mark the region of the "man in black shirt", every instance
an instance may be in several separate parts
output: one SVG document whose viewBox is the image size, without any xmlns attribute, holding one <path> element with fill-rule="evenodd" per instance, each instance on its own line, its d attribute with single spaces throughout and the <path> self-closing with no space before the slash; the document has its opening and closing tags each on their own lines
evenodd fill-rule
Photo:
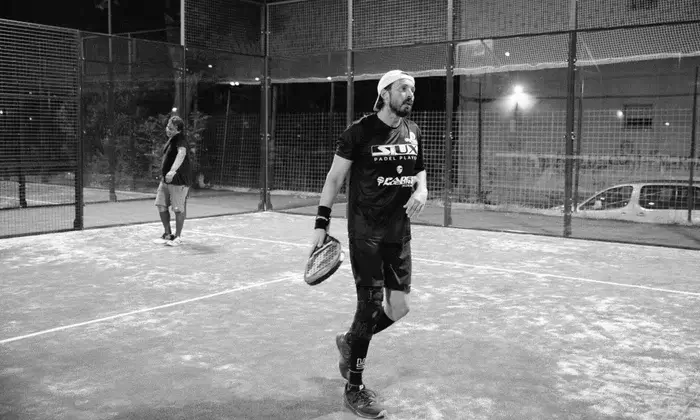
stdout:
<svg viewBox="0 0 700 420">
<path fill-rule="evenodd" d="M 427 198 L 426 172 L 424 167 L 421 131 L 415 123 L 404 118 L 410 113 L 414 102 L 415 82 L 413 77 L 399 70 L 393 70 L 383 76 L 377 85 L 378 96 L 374 109 L 376 113 L 356 121 L 340 136 L 332 165 L 327 175 L 320 200 L 312 242 L 313 249 L 323 243 L 330 220 L 331 207 L 348 171 L 350 175 L 348 198 L 348 227 L 350 260 L 356 285 L 358 304 L 349 332 L 336 335 L 336 343 L 341 355 L 339 365 L 340 373 L 348 382 L 345 388 L 345 404 L 358 415 L 368 418 L 382 418 L 387 412 L 378 401 L 376 393 L 364 387 L 362 377 L 371 336 L 387 328 L 408 313 L 408 300 L 411 284 L 410 218 L 419 214 L 424 208 Z"/>
<path fill-rule="evenodd" d="M 162 178 L 158 188 L 155 203 L 158 209 L 164 228 L 163 236 L 155 240 L 156 243 L 163 243 L 170 246 L 178 246 L 182 244 L 181 235 L 186 215 L 186 203 L 192 179 L 191 166 L 187 151 L 188 145 L 183 133 L 184 127 L 184 122 L 180 117 L 174 116 L 167 122 L 166 133 L 169 139 L 163 149 L 163 154 L 161 166 L 161 172 Z M 176 232 L 174 236 L 171 231 L 169 208 L 171 205 L 176 217 Z"/>
</svg>

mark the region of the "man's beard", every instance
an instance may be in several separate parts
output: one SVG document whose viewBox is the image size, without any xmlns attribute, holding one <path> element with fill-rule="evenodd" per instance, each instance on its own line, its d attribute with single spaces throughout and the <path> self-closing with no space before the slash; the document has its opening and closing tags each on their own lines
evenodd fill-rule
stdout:
<svg viewBox="0 0 700 420">
<path fill-rule="evenodd" d="M 412 103 L 404 102 L 397 106 L 392 99 L 391 101 L 390 99 L 390 108 L 397 116 L 401 117 L 405 117 L 409 115 L 411 111 L 412 107 Z M 405 105 L 408 105 L 408 109 L 403 109 Z"/>
</svg>

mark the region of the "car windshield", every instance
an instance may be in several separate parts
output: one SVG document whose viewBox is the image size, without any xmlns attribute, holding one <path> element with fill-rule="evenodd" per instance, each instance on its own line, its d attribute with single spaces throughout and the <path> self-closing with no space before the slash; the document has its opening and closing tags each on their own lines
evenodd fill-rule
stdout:
<svg viewBox="0 0 700 420">
<path fill-rule="evenodd" d="M 630 202 L 633 190 L 633 186 L 623 186 L 619 187 L 613 187 L 598 194 L 581 205 L 581 210 L 605 210 L 623 208 Z"/>
</svg>

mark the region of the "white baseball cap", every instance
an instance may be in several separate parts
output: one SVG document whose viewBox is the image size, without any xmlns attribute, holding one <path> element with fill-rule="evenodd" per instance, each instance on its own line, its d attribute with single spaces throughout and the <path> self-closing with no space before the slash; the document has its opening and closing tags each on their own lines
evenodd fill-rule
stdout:
<svg viewBox="0 0 700 420">
<path fill-rule="evenodd" d="M 387 87 L 398 80 L 403 79 L 408 79 L 415 83 L 414 77 L 401 70 L 391 70 L 383 75 L 379 81 L 377 86 L 377 90 L 378 96 L 373 107 L 374 111 L 379 112 L 378 105 L 382 91 Z"/>
</svg>

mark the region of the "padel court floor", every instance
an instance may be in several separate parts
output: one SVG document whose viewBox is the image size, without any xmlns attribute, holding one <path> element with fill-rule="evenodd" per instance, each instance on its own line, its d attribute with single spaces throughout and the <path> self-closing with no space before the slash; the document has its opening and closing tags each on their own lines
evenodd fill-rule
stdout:
<svg viewBox="0 0 700 420">
<path fill-rule="evenodd" d="M 0 418 L 4 420 L 163 419 L 355 419 L 342 405 L 343 382 L 338 373 L 334 335 L 350 326 L 355 307 L 354 285 L 348 262 L 329 280 L 312 288 L 301 281 L 313 220 L 310 216 L 266 212 L 186 221 L 183 247 L 173 248 L 151 243 L 163 231 L 159 223 L 0 240 Z M 700 259 L 697 251 L 413 225 L 414 278 L 410 314 L 371 340 L 365 383 L 379 393 L 392 419 L 533 419 L 700 419 Z M 347 246 L 344 220 L 337 219 L 330 230 Z"/>
</svg>

